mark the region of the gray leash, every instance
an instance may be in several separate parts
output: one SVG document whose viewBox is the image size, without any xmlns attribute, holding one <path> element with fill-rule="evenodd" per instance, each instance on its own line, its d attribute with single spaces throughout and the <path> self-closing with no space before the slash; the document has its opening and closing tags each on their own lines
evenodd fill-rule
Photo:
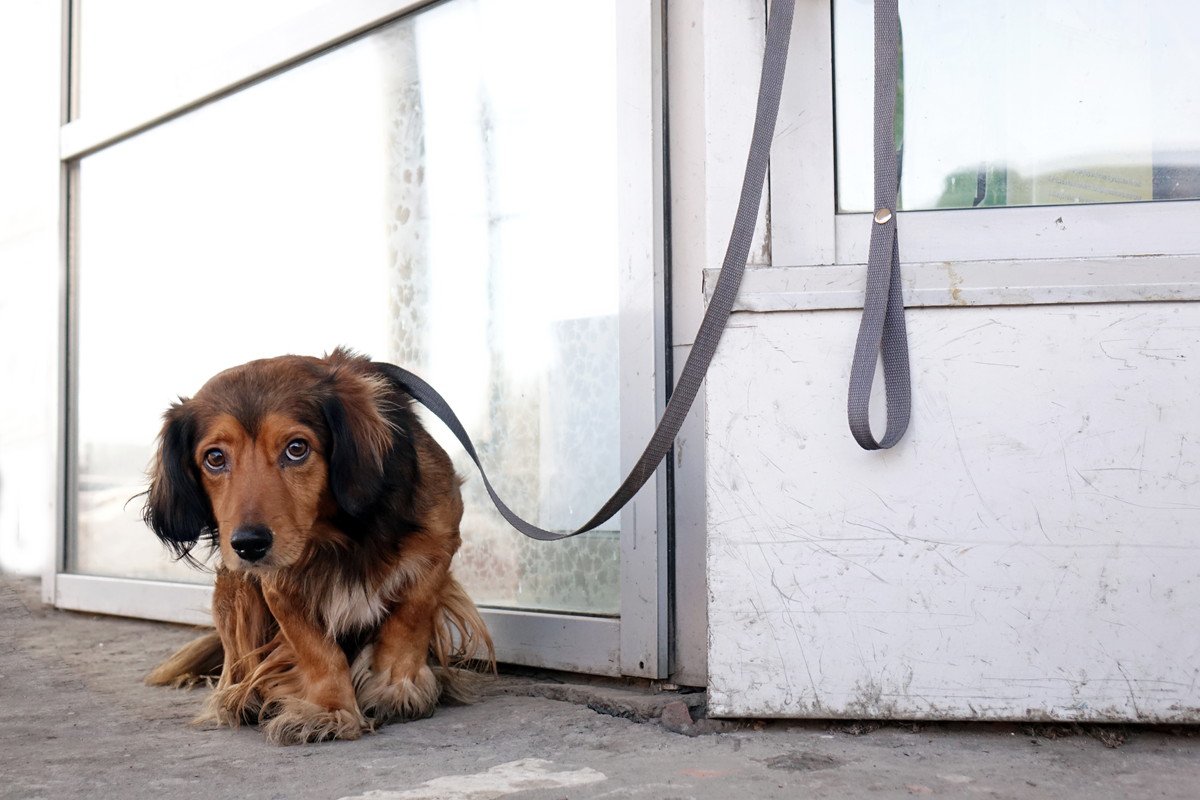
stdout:
<svg viewBox="0 0 1200 800">
<path fill-rule="evenodd" d="M 669 450 L 698 392 L 734 304 L 751 247 L 759 203 L 762 195 L 781 94 L 793 15 L 794 0 L 776 0 L 772 4 L 766 32 L 766 45 L 752 138 L 737 212 L 720 275 L 688 358 L 650 442 L 616 492 L 591 519 L 573 533 L 550 532 L 527 522 L 510 510 L 493 489 L 470 438 L 450 406 L 433 387 L 409 371 L 383 362 L 377 365 L 413 397 L 441 419 L 460 441 L 479 469 L 489 495 L 504 518 L 520 532 L 532 538 L 545 541 L 560 540 L 592 530 L 613 516 L 645 484 Z"/>
<path fill-rule="evenodd" d="M 447 425 L 477 466 L 488 493 L 499 512 L 513 527 L 530 538 L 545 541 L 561 540 L 590 531 L 616 514 L 649 479 L 668 452 L 699 390 L 731 312 L 745 270 L 763 190 L 778 111 L 792 24 L 794 0 L 773 0 L 768 21 L 764 57 L 751 144 L 733 228 L 718 280 L 687 360 L 658 425 L 643 453 L 612 497 L 579 529 L 567 533 L 547 531 L 524 520 L 509 508 L 494 490 L 469 435 L 446 400 L 430 384 L 406 369 L 380 361 L 375 364 L 412 397 Z M 895 155 L 893 147 L 891 174 L 892 189 L 887 209 L 895 206 Z M 893 45 L 891 75 L 893 102 L 895 83 L 895 50 Z M 895 255 L 895 220 L 890 223 L 893 259 Z M 881 0 L 881 5 L 889 5 L 895 17 L 896 0 Z M 877 127 L 877 200 L 879 195 L 878 131 Z M 907 355 L 904 359 L 904 384 L 907 389 Z M 898 316 L 903 340 L 902 307 Z M 893 281 L 898 281 L 898 268 L 892 269 Z M 892 382 L 888 377 L 889 408 Z M 869 397 L 870 374 L 865 391 Z M 894 293 L 899 304 L 898 284 Z M 890 113 L 886 124 L 891 131 Z M 890 323 L 884 322 L 885 335 Z"/>
<path fill-rule="evenodd" d="M 873 450 L 892 447 L 901 439 L 908 425 L 911 411 L 911 381 L 900 273 L 896 211 L 898 188 L 898 164 L 894 126 L 897 85 L 899 28 L 897 0 L 876 0 L 874 15 L 875 88 L 874 103 L 874 211 L 868 263 L 868 275 L 863 311 L 852 364 L 848 398 L 848 418 L 852 434 L 862 449 Z M 869 403 L 877 362 L 881 357 L 883 362 L 887 409 L 887 425 L 882 441 L 877 441 L 872 434 L 869 417 Z"/>
</svg>

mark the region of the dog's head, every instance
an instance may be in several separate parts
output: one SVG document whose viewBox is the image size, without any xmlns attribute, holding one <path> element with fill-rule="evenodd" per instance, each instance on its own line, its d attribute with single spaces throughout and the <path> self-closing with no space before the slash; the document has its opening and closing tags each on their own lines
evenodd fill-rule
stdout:
<svg viewBox="0 0 1200 800">
<path fill-rule="evenodd" d="M 232 569 L 274 570 L 294 565 L 317 539 L 355 535 L 386 507 L 389 519 L 410 519 L 417 464 L 412 438 L 413 415 L 408 399 L 367 359 L 340 349 L 323 359 L 289 356 L 251 362 L 215 375 L 192 399 L 182 399 L 167 410 L 143 514 L 148 525 L 178 556 L 188 558 L 198 539 L 206 538 L 221 551 L 223 565 Z"/>
</svg>

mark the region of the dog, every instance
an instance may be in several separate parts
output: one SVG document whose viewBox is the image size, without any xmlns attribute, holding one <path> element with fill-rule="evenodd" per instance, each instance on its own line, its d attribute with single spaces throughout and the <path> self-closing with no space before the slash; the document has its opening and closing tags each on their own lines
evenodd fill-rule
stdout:
<svg viewBox="0 0 1200 800">
<path fill-rule="evenodd" d="M 475 676 L 496 665 L 492 640 L 475 606 L 449 569 L 460 543 L 461 485 L 447 454 L 422 426 L 406 393 L 369 359 L 341 347 L 322 358 L 289 356 L 253 361 L 215 375 L 191 399 L 181 398 L 166 411 L 146 497 L 143 519 L 176 556 L 198 565 L 192 549 L 203 539 L 218 553 L 212 607 L 215 630 L 182 648 L 145 678 L 150 685 L 186 685 L 217 678 L 199 721 L 225 725 L 258 724 L 268 739 L 281 744 L 357 738 L 387 721 L 426 718 L 441 699 L 469 700 Z"/>
</svg>

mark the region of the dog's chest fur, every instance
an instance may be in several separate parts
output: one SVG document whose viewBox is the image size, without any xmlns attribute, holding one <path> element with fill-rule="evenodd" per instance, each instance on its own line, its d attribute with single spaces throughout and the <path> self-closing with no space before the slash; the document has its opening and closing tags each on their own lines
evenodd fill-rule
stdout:
<svg viewBox="0 0 1200 800">
<path fill-rule="evenodd" d="M 366 570 L 308 570 L 328 576 L 319 585 L 309 587 L 310 596 L 317 599 L 316 611 L 321 625 L 334 638 L 369 630 L 380 624 L 394 606 L 431 568 L 431 561 L 426 557 L 414 554 L 396 558 L 386 570 L 372 574 Z"/>
<path fill-rule="evenodd" d="M 379 624 L 395 601 L 404 581 L 402 571 L 388 575 L 384 580 L 372 585 L 365 582 L 350 581 L 340 578 L 335 578 L 327 583 L 321 595 L 317 609 L 326 631 L 334 638 L 372 628 Z"/>
</svg>

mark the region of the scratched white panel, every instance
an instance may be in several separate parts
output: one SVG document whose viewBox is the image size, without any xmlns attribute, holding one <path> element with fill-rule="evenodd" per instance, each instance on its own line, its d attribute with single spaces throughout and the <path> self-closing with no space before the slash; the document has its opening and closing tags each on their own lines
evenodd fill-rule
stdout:
<svg viewBox="0 0 1200 800">
<path fill-rule="evenodd" d="M 857 312 L 736 314 L 708 377 L 707 487 L 711 709 L 718 715 L 741 716 L 1200 721 L 1200 456 L 1200 303 L 1143 303 L 1082 306 L 910 309 L 915 417 L 906 440 L 890 453 L 863 453 L 849 437 L 845 420 L 846 381 L 858 316 Z"/>
</svg>

